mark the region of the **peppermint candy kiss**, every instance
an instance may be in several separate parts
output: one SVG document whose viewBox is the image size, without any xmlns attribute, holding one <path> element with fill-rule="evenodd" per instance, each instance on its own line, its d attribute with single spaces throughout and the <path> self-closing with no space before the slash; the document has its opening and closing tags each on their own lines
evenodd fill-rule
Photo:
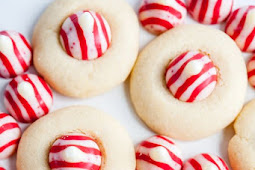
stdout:
<svg viewBox="0 0 255 170">
<path fill-rule="evenodd" d="M 211 94 L 215 87 L 217 82 L 217 70 L 209 56 L 198 51 L 189 51 L 184 53 L 177 57 L 172 60 L 167 68 L 166 75 L 165 79 L 167 87 L 173 95 L 176 98 L 182 101 L 187 102 L 191 102 L 200 101 L 206 98 Z"/>
<path fill-rule="evenodd" d="M 207 24 L 215 24 L 219 23 L 223 21 L 228 17 L 232 10 L 233 4 L 233 0 L 187 0 L 187 4 L 188 10 L 192 17 L 196 20 L 202 23 Z"/>
<path fill-rule="evenodd" d="M 49 157 L 49 164 L 51 169 L 54 170 L 63 170 L 61 169 L 69 170 L 78 169 L 95 170 L 99 170 L 101 166 L 101 152 L 96 142 L 91 138 L 81 133 L 71 133 L 62 136 L 55 141 L 52 146 L 50 150 Z"/>
<path fill-rule="evenodd" d="M 21 131 L 19 126 L 17 123 L 9 114 L 3 113 L 0 112 L 0 159 L 3 159 L 7 158 L 12 155 L 15 151 L 18 145 L 21 135 Z"/>
<path fill-rule="evenodd" d="M 183 169 L 184 170 L 228 170 L 228 168 L 226 164 L 220 157 L 209 154 L 202 154 L 195 156 L 196 157 L 190 159 L 184 164 Z"/>
<path fill-rule="evenodd" d="M 41 117 L 45 115 L 49 112 L 49 109 L 52 105 L 53 99 L 52 92 L 48 85 L 43 79 L 36 75 L 30 74 L 25 74 L 16 77 L 7 85 L 4 96 L 4 103 L 6 108 L 15 119 L 21 122 L 26 123 L 31 123 Z"/>
<path fill-rule="evenodd" d="M 236 43 L 242 51 L 247 52 L 255 52 L 255 6 L 248 6 L 237 9 L 233 12 L 232 13 L 227 21 L 226 28 L 225 26 L 225 31 Z"/>
<path fill-rule="evenodd" d="M 254 87 L 255 89 L 255 55 L 248 61 L 247 66 L 248 78 L 250 85 Z"/>
<path fill-rule="evenodd" d="M 74 14 L 73 14 L 66 19 L 63 24 L 60 31 L 60 40 L 63 47 L 67 53 L 70 56 L 80 60 L 92 60 L 101 57 L 106 51 L 109 47 L 111 42 L 111 32 L 110 27 L 108 23 L 101 14 L 97 13 L 93 11 L 80 11 Z"/>
<path fill-rule="evenodd" d="M 136 157 L 137 165 L 136 170 L 181 170 L 182 166 L 182 159 L 181 152 L 179 149 L 171 139 L 165 136 L 157 135 L 152 137 L 151 137 L 139 144 L 136 149 Z"/>
<path fill-rule="evenodd" d="M 154 34 L 160 34 L 166 31 L 183 23 L 187 13 L 186 6 L 183 0 L 143 0 L 141 6 L 139 10 L 139 18 L 141 23 L 145 29 Z"/>
<path fill-rule="evenodd" d="M 0 34 L 0 77 L 7 78 L 9 78 L 14 77 L 27 71 L 31 63 L 32 55 L 32 50 L 30 45 L 26 39 L 23 35 L 17 32 L 11 31 L 1 31 Z"/>
</svg>

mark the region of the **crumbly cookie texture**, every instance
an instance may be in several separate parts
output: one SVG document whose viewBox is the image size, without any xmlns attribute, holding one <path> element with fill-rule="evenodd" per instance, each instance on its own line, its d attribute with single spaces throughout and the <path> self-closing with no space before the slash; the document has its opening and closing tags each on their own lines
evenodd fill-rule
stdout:
<svg viewBox="0 0 255 170">
<path fill-rule="evenodd" d="M 125 129 L 114 119 L 101 111 L 95 109 L 87 106 L 73 106 L 71 107 L 64 108 L 49 114 L 32 124 L 24 133 L 21 139 L 17 155 L 17 170 L 34 170 L 34 166 L 38 170 L 50 170 L 49 161 L 49 154 L 52 144 L 61 136 L 71 132 L 82 133 L 94 139 L 100 149 L 102 156 L 102 160 L 101 169 L 108 170 L 118 169 L 125 170 L 135 170 L 135 151 L 131 140 Z"/>
<path fill-rule="evenodd" d="M 254 160 L 255 154 L 255 147 L 254 149 L 255 137 L 254 138 L 255 129 L 254 124 L 255 120 L 255 116 L 254 112 L 255 106 L 255 100 L 253 100 L 244 106 L 244 107 L 234 124 L 235 133 L 236 133 L 234 137 L 230 140 L 228 150 L 230 162 L 233 169 L 234 170 L 254 170 L 255 168 L 255 164 Z"/>
<path fill-rule="evenodd" d="M 232 39 L 221 31 L 200 25 L 184 25 L 173 29 L 161 35 L 150 43 L 141 51 L 131 76 L 130 87 L 131 98 L 136 111 L 140 117 L 151 129 L 159 134 L 164 135 L 183 140 L 193 140 L 202 138 L 211 135 L 229 125 L 235 118 L 241 109 L 243 104 L 247 85 L 246 67 L 240 50 Z M 218 75 L 216 87 L 208 97 L 202 101 L 191 103 L 181 101 L 175 98 L 169 91 L 166 86 L 165 77 L 166 69 L 170 61 L 177 56 L 183 53 L 192 50 L 199 50 L 209 55 L 218 71 Z"/>
<path fill-rule="evenodd" d="M 138 51 L 139 35 L 139 26 L 137 16 L 131 7 L 123 0 L 69 0 L 57 0 L 52 3 L 41 17 L 35 28 L 33 36 L 34 54 L 34 64 L 36 69 L 55 90 L 64 95 L 68 96 L 81 98 L 94 96 L 107 91 L 124 81 L 130 73 L 136 59 Z M 101 57 L 90 61 L 77 59 L 69 56 L 63 48 L 60 42 L 60 29 L 65 19 L 75 12 L 84 10 L 91 10 L 100 14 L 106 19 L 109 24 L 111 31 L 111 42 L 110 46 Z"/>
</svg>

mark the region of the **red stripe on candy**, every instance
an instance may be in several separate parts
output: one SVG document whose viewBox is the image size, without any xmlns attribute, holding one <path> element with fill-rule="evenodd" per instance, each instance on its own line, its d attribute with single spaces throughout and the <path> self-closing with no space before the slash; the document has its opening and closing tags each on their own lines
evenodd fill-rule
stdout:
<svg viewBox="0 0 255 170">
<path fill-rule="evenodd" d="M 194 159 L 190 159 L 189 162 L 194 169 L 197 170 L 202 170 L 202 168 L 200 164 Z"/>
<path fill-rule="evenodd" d="M 148 18 L 146 19 L 141 21 L 142 25 L 144 26 L 153 24 L 154 25 L 159 25 L 166 28 L 166 29 L 170 29 L 173 28 L 173 25 L 167 21 L 163 20 L 159 18 L 158 18 L 150 17 L 152 18 Z"/>
<path fill-rule="evenodd" d="M 19 128 L 18 124 L 16 123 L 7 123 L 3 125 L 0 127 L 0 134 L 1 134 L 6 131 L 9 130 L 17 128 Z"/>
<path fill-rule="evenodd" d="M 65 31 L 61 28 L 60 32 L 60 36 L 62 37 L 66 51 L 69 56 L 72 56 L 72 54 L 69 47 L 69 40 Z"/>
<path fill-rule="evenodd" d="M 23 80 L 29 82 L 33 87 L 35 94 L 36 100 L 37 98 L 38 103 L 45 113 L 48 113 L 49 109 L 42 98 L 41 97 L 40 93 L 39 93 L 37 88 L 33 82 L 32 81 L 27 74 L 25 75 L 23 75 L 22 78 Z"/>
<path fill-rule="evenodd" d="M 13 109 L 17 118 L 19 121 L 24 123 L 27 122 L 23 117 L 22 113 L 19 107 L 14 100 L 9 92 L 10 91 L 6 91 L 5 93 L 5 97 L 8 102 Z"/>
<path fill-rule="evenodd" d="M 213 12 L 213 15 L 211 24 L 216 24 L 217 23 L 220 16 L 220 11 L 222 3 L 222 0 L 218 0 L 215 5 Z"/>
<path fill-rule="evenodd" d="M 82 58 L 83 60 L 87 60 L 88 59 L 87 46 L 86 40 L 82 29 L 80 26 L 79 22 L 78 21 L 78 16 L 75 14 L 74 14 L 70 16 L 71 20 L 73 23 L 76 29 L 80 44 L 81 54 L 82 52 Z"/>
<path fill-rule="evenodd" d="M 98 170 L 100 167 L 100 166 L 90 163 L 85 162 L 87 163 L 82 162 L 74 163 L 73 163 L 62 161 L 54 161 L 50 162 L 50 165 L 51 169 L 58 168 L 71 168 L 76 167 L 84 169 Z"/>
<path fill-rule="evenodd" d="M 177 18 L 180 19 L 182 18 L 182 14 L 177 10 L 171 7 L 172 6 L 167 6 L 156 3 L 150 3 L 152 4 L 147 4 L 141 7 L 139 11 L 140 12 L 146 11 L 149 10 L 162 10 L 168 12 L 173 15 Z"/>
</svg>

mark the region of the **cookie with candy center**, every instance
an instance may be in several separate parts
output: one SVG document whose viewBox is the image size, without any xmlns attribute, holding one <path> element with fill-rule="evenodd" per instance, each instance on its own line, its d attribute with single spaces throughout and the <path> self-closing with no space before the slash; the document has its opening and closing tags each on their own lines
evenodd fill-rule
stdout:
<svg viewBox="0 0 255 170">
<path fill-rule="evenodd" d="M 209 96 L 213 91 L 216 85 L 217 81 L 217 71 L 212 61 L 208 55 L 198 51 L 188 51 L 178 56 L 172 60 L 167 68 L 166 75 L 165 80 L 166 78 L 166 84 L 171 93 L 175 96 L 174 97 L 182 101 L 189 102 L 201 101 Z"/>
<path fill-rule="evenodd" d="M 145 47 L 140 53 L 130 79 L 130 89 L 131 99 L 136 112 L 141 119 L 154 131 L 158 134 L 163 135 L 182 140 L 192 140 L 204 138 L 221 130 L 230 124 L 236 117 L 243 106 L 247 85 L 247 74 L 244 60 L 240 50 L 236 45 L 232 39 L 223 32 L 203 25 L 195 24 L 197 25 L 182 25 L 170 30 L 159 36 Z"/>
<path fill-rule="evenodd" d="M 135 153 L 133 144 L 126 130 L 122 127 L 120 123 L 107 114 L 94 108 L 86 106 L 73 106 L 58 110 L 43 117 L 27 128 L 21 138 L 17 154 L 17 170 L 34 170 L 34 166 L 38 170 L 85 170 L 135 170 Z"/>
<path fill-rule="evenodd" d="M 160 34 L 179 25 L 183 23 L 187 13 L 186 6 L 183 0 L 143 0 L 141 6 L 139 10 L 139 18 L 142 25 L 145 29 L 154 34 Z"/>
<path fill-rule="evenodd" d="M 136 169 L 139 170 L 159 170 L 163 169 L 180 170 L 182 167 L 182 155 L 180 150 L 172 140 L 166 136 L 156 135 L 157 136 L 153 136 L 142 142 L 136 147 L 136 160 L 137 164 Z"/>
<path fill-rule="evenodd" d="M 250 5 L 252 6 L 247 6 L 239 8 L 232 12 L 226 24 L 225 31 L 236 43 L 242 51 L 247 52 L 255 52 L 255 6 Z"/>
<path fill-rule="evenodd" d="M 36 75 L 32 74 L 26 74 L 15 77 L 7 86 L 4 95 L 4 103 L 6 108 L 15 119 L 20 122 L 27 123 L 31 123 L 48 113 L 51 106 L 53 102 L 53 95 L 51 90 L 47 83 L 40 77 Z"/>
<path fill-rule="evenodd" d="M 226 20 L 230 13 L 231 13 L 233 5 L 233 0 L 187 0 L 187 5 L 188 11 L 194 19 L 204 24 L 216 24 L 220 23 L 225 20 Z"/>
<path fill-rule="evenodd" d="M 26 72 L 31 64 L 32 56 L 32 50 L 30 45 L 26 38 L 21 34 L 17 32 L 13 31 L 1 31 L 0 34 L 0 77 L 7 78 L 9 78 L 14 77 L 23 73 Z"/>
<path fill-rule="evenodd" d="M 45 11 L 36 25 L 33 36 L 34 60 L 34 65 L 39 74 L 42 75 L 50 86 L 60 93 L 69 97 L 86 98 L 101 94 L 121 83 L 127 78 L 131 71 L 136 60 L 139 48 L 139 26 L 136 14 L 125 0 L 109 0 L 105 1 L 99 0 L 75 0 L 75 4 L 72 0 L 55 0 Z"/>
<path fill-rule="evenodd" d="M 222 158 L 219 157 L 211 154 L 204 153 L 202 154 L 196 155 L 195 157 L 191 158 L 186 162 L 185 163 L 182 170 L 228 170 L 228 167 Z"/>
<path fill-rule="evenodd" d="M 101 57 L 106 51 L 109 47 L 111 42 L 111 32 L 110 27 L 108 23 L 102 15 L 96 12 L 92 11 L 80 11 L 73 14 L 66 19 L 63 24 L 60 31 L 60 40 L 63 48 L 64 48 L 68 55 L 80 60 L 92 60 Z"/>
<path fill-rule="evenodd" d="M 21 135 L 21 131 L 19 126 L 17 122 L 8 114 L 4 113 L 0 113 L 0 159 L 4 159 L 9 157 L 10 156 L 15 152 L 19 142 Z"/>
<path fill-rule="evenodd" d="M 51 169 L 58 170 L 64 169 L 67 170 L 72 170 L 73 168 L 84 169 L 88 169 L 99 170 L 101 166 L 101 152 L 98 145 L 97 144 L 92 138 L 85 135 L 81 133 L 68 133 L 70 134 L 63 135 L 56 140 L 51 147 L 49 155 L 49 165 Z"/>
</svg>

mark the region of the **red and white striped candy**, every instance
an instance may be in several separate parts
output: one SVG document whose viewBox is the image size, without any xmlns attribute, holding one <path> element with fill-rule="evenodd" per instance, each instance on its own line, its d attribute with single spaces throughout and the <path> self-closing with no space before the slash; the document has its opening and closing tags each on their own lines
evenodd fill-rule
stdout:
<svg viewBox="0 0 255 170">
<path fill-rule="evenodd" d="M 206 98 L 211 94 L 215 87 L 217 82 L 217 70 L 209 56 L 198 51 L 189 51 L 184 53 L 177 57 L 172 60 L 167 68 L 166 75 L 166 84 L 168 88 L 175 98 L 185 102 L 191 102 L 200 101 Z"/>
<path fill-rule="evenodd" d="M 1 167 L 0 166 L 0 170 L 7 170 L 5 168 Z"/>
<path fill-rule="evenodd" d="M 225 31 L 236 43 L 242 51 L 247 52 L 255 52 L 255 6 L 247 6 L 238 9 L 233 12 L 232 13 L 228 19 L 226 24 Z"/>
<path fill-rule="evenodd" d="M 208 154 L 200 154 L 190 159 L 184 164 L 183 170 L 228 170 L 228 168 L 225 162 L 219 157 L 214 155 Z"/>
<path fill-rule="evenodd" d="M 6 108 L 15 119 L 21 122 L 26 123 L 30 123 L 45 115 L 49 112 L 49 108 L 52 106 L 53 98 L 52 92 L 50 88 L 47 84 L 43 79 L 36 75 L 30 74 L 25 74 L 16 77 L 7 85 L 4 96 L 4 103 Z"/>
<path fill-rule="evenodd" d="M 21 131 L 19 126 L 17 122 L 8 114 L 4 113 L 0 113 L 0 159 L 3 159 L 7 158 L 12 155 L 15 151 L 18 145 L 21 135 Z"/>
<path fill-rule="evenodd" d="M 0 34 L 0 77 L 7 78 L 14 77 L 27 71 L 29 67 L 31 64 L 32 54 L 32 50 L 30 45 L 26 38 L 21 34 L 17 32 L 11 31 L 1 31 Z"/>
<path fill-rule="evenodd" d="M 247 66 L 248 79 L 250 84 L 250 85 L 254 87 L 255 89 L 255 55 L 248 61 Z"/>
<path fill-rule="evenodd" d="M 182 163 L 183 163 L 180 149 L 179 149 L 173 141 L 169 138 L 165 136 L 157 135 L 156 135 L 149 138 L 138 145 L 136 149 L 136 161 L 137 163 L 136 170 L 180 170 L 182 167 Z"/>
<path fill-rule="evenodd" d="M 81 133 L 71 133 L 62 136 L 55 141 L 52 146 L 50 150 L 49 157 L 49 164 L 51 169 L 54 170 L 85 170 L 83 169 L 90 170 L 99 170 L 101 166 L 101 152 L 98 145 L 97 144 L 92 138 L 85 135 Z"/>
<path fill-rule="evenodd" d="M 223 21 L 228 17 L 232 10 L 233 4 L 233 0 L 187 0 L 187 7 L 189 12 L 193 18 L 201 23 L 206 24 L 215 24 L 219 23 Z"/>
<path fill-rule="evenodd" d="M 91 11 L 80 11 L 74 14 L 73 14 L 66 19 L 61 28 L 60 33 L 60 40 L 63 47 L 66 50 L 67 54 L 77 59 L 84 60 L 92 60 L 101 57 L 106 51 L 109 47 L 111 42 L 111 32 L 110 27 L 108 23 L 101 14 Z"/>
<path fill-rule="evenodd" d="M 154 34 L 160 34 L 166 31 L 183 23 L 184 20 L 187 14 L 186 6 L 183 0 L 143 0 L 141 6 L 139 10 L 139 18 L 141 23 L 145 29 Z"/>
</svg>

